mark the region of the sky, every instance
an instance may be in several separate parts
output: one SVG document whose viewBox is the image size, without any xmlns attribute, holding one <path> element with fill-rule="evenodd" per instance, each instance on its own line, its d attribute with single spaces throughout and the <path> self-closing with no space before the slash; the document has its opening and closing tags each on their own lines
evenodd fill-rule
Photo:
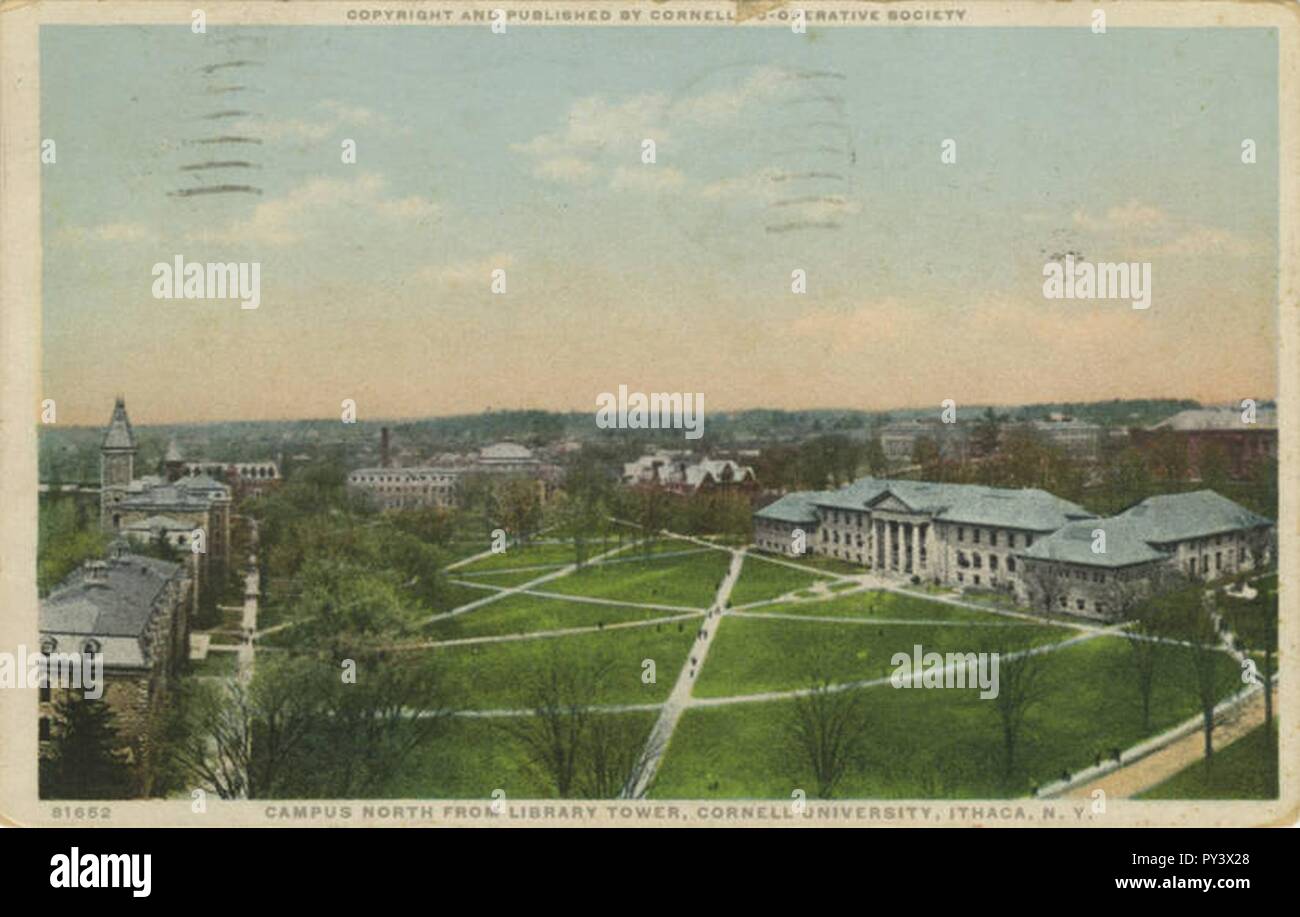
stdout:
<svg viewBox="0 0 1300 917">
<path fill-rule="evenodd" d="M 41 36 L 41 135 L 57 142 L 57 162 L 43 168 L 42 396 L 56 398 L 61 423 L 103 424 L 122 393 L 137 424 L 338 416 L 343 398 L 355 400 L 360 418 L 416 417 L 519 408 L 594 411 L 597 394 L 616 390 L 702 392 L 706 410 L 907 407 L 1149 397 L 1195 398 L 1209 404 L 1277 394 L 1277 36 L 1272 30 L 904 29 L 561 28 L 273 27 L 192 33 L 188 27 L 43 26 Z M 1043 264 L 1066 250 L 1091 261 L 1152 263 L 1152 305 L 1043 298 Z M 154 298 L 152 266 L 180 255 L 187 261 L 261 263 L 261 305 Z M 178 196 L 172 192 L 212 183 L 252 184 L 263 192 Z M 261 143 L 204 145 L 193 141 L 232 133 Z M 251 166 L 187 171 L 185 165 L 232 159 Z M 806 272 L 807 293 L 790 292 L 793 270 Z M 492 270 L 505 270 L 506 293 L 491 292 Z M 1244 139 L 1254 140 L 1257 162 L 1241 162 Z M 955 141 L 956 162 L 941 162 L 944 140 Z M 642 162 L 644 140 L 655 141 L 655 163 Z M 342 142 L 351 139 L 357 162 L 343 162 Z"/>
</svg>

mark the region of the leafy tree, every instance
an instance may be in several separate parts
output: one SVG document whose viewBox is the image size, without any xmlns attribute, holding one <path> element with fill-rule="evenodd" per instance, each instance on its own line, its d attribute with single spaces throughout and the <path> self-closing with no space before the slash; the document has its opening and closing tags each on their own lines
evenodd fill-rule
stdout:
<svg viewBox="0 0 1300 917">
<path fill-rule="evenodd" d="M 40 796 L 47 799 L 119 799 L 132 797 L 136 787 L 136 778 L 123 758 L 122 743 L 115 728 L 115 719 L 107 704 L 100 699 L 91 699 L 72 692 L 65 692 L 56 704 L 51 755 L 42 761 L 39 770 Z"/>
</svg>

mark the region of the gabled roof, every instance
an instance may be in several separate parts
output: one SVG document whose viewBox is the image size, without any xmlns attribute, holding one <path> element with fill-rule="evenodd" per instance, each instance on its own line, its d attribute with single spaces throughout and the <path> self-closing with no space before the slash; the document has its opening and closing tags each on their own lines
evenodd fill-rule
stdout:
<svg viewBox="0 0 1300 917">
<path fill-rule="evenodd" d="M 939 521 L 1041 532 L 1054 531 L 1072 520 L 1093 517 L 1086 509 L 1041 490 L 1032 488 L 1012 489 L 966 484 L 937 483 L 905 480 L 890 480 L 885 491 L 871 501 L 874 506 L 890 494 L 916 512 L 930 514 Z"/>
<path fill-rule="evenodd" d="M 1125 511 L 1120 517 L 1129 520 L 1145 540 L 1152 543 L 1167 543 L 1203 537 L 1229 531 L 1271 525 L 1272 521 L 1249 510 L 1211 490 L 1201 490 L 1188 493 L 1163 495 L 1151 497 Z"/>
<path fill-rule="evenodd" d="M 137 446 L 135 437 L 125 407 L 124 398 L 118 397 L 115 402 L 114 410 L 101 447 L 107 450 L 135 450 Z"/>
<path fill-rule="evenodd" d="M 754 516 L 762 519 L 786 523 L 815 525 L 818 521 L 814 503 L 818 498 L 826 496 L 826 492 L 818 491 L 804 491 L 786 494 L 771 504 L 755 512 Z"/>
<path fill-rule="evenodd" d="M 1167 555 L 1151 547 L 1132 524 L 1120 516 L 1107 519 L 1090 519 L 1071 523 L 1050 535 L 1037 539 L 1030 548 L 1017 552 L 1024 557 L 1097 567 L 1120 568 L 1164 559 Z M 1094 550 L 1094 545 L 1100 543 L 1096 535 L 1098 531 L 1105 532 L 1104 552 Z"/>
</svg>

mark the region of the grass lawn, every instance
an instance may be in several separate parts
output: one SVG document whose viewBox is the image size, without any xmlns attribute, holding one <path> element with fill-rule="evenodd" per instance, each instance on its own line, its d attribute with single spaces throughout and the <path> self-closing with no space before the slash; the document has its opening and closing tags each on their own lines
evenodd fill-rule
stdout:
<svg viewBox="0 0 1300 917">
<path fill-rule="evenodd" d="M 460 709 L 519 708 L 527 703 L 527 678 L 547 672 L 552 666 L 568 668 L 607 659 L 612 666 L 603 697 L 593 698 L 594 703 L 629 704 L 662 702 L 668 695 L 699 628 L 689 626 L 664 625 L 658 632 L 652 627 L 580 635 L 561 638 L 449 647 L 402 652 L 395 658 L 411 664 L 433 664 L 439 666 Z M 641 680 L 643 660 L 655 661 L 657 684 L 644 684 Z"/>
<path fill-rule="evenodd" d="M 188 674 L 195 676 L 208 676 L 231 677 L 235 676 L 238 670 L 238 655 L 233 652 L 209 652 L 206 658 L 199 660 L 190 660 Z"/>
<path fill-rule="evenodd" d="M 508 597 L 461 615 L 433 622 L 424 631 L 434 639 L 445 639 L 541 631 L 660 618 L 671 613 L 651 609 L 572 602 L 563 599 L 521 594 Z M 675 629 L 676 625 L 663 625 Z"/>
<path fill-rule="evenodd" d="M 1154 800 L 1204 799 L 1209 800 L 1278 799 L 1278 764 L 1277 723 L 1274 719 L 1271 740 L 1262 724 L 1222 750 L 1216 750 L 1208 766 L 1204 758 L 1200 760 L 1135 798 Z"/>
<path fill-rule="evenodd" d="M 502 719 L 451 718 L 446 724 L 445 731 L 414 752 L 401 769 L 378 788 L 374 798 L 407 799 L 440 798 L 491 801 L 493 790 L 504 790 L 507 799 L 556 798 L 555 790 L 547 777 L 531 765 L 522 744 L 509 730 L 509 721 Z M 640 723 L 647 737 L 656 715 L 647 711 L 613 715 Z"/>
<path fill-rule="evenodd" d="M 926 652 L 977 652 L 997 645 L 1013 649 L 1063 640 L 1074 632 L 1046 626 L 1004 627 L 905 625 L 840 624 L 737 617 L 724 620 L 694 690 L 695 697 L 715 697 L 808 687 L 813 652 L 819 655 L 825 673 L 837 683 L 884 677 L 895 671 L 890 658 L 899 651 L 911 655 L 916 644 Z"/>
<path fill-rule="evenodd" d="M 775 557 L 816 571 L 822 571 L 832 574 L 841 574 L 855 576 L 869 572 L 866 567 L 833 557 L 823 555 L 807 554 L 797 557 L 789 557 L 755 549 L 750 555 Z"/>
<path fill-rule="evenodd" d="M 868 727 L 863 754 L 836 792 L 842 798 L 963 798 L 1024 796 L 1037 786 L 1094 763 L 1097 755 L 1129 746 L 1189 718 L 1197 709 L 1187 651 L 1173 647 L 1161 661 L 1153 694 L 1151 727 L 1142 729 L 1140 699 L 1127 641 L 1119 637 L 1097 637 L 1046 656 L 1042 698 L 1028 710 L 1017 766 L 1009 777 L 1005 774 L 999 717 L 993 701 L 981 701 L 975 691 L 896 689 L 886 686 L 863 689 Z M 689 709 L 678 724 L 651 795 L 660 798 L 788 798 L 796 787 L 813 794 L 811 774 L 794 757 L 789 741 L 793 702 L 781 701 Z M 1236 663 L 1224 655 L 1220 669 L 1221 697 L 1239 688 Z M 717 661 L 711 652 L 705 676 Z"/>
<path fill-rule="evenodd" d="M 704 608 L 711 603 L 730 563 L 730 554 L 722 552 L 709 552 L 682 556 L 587 567 L 538 587 L 543 591 L 637 602 Z"/>
<path fill-rule="evenodd" d="M 923 620 L 936 621 L 972 621 L 1016 623 L 1019 619 L 996 615 L 949 603 L 930 600 L 922 597 L 877 590 L 870 590 L 823 600 L 767 604 L 752 609 L 752 614 L 786 614 L 831 617 Z"/>
<path fill-rule="evenodd" d="M 462 574 L 458 571 L 453 571 L 448 575 L 452 579 L 459 579 L 465 583 L 479 583 L 502 587 L 509 587 L 525 584 L 562 568 L 563 567 L 549 567 L 541 569 L 523 571 L 480 574 Z M 482 594 L 478 597 L 489 594 L 489 590 L 473 590 Z"/>
<path fill-rule="evenodd" d="M 771 599 L 812 586 L 816 582 L 830 582 L 830 578 L 812 573 L 807 573 L 757 557 L 751 553 L 746 556 L 738 580 L 732 590 L 730 598 L 733 607 Z"/>
<path fill-rule="evenodd" d="M 490 555 L 451 571 L 454 575 L 474 571 L 500 570 L 539 565 L 555 564 L 562 565 L 574 562 L 576 553 L 571 542 L 558 543 L 545 542 L 522 545 L 509 544 L 502 553 Z M 588 556 L 600 551 L 598 540 L 595 545 L 588 543 Z"/>
</svg>

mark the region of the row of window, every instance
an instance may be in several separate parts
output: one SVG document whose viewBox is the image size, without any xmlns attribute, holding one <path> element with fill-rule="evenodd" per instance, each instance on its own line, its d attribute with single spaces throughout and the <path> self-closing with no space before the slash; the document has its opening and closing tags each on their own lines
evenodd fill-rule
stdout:
<svg viewBox="0 0 1300 917">
<path fill-rule="evenodd" d="M 965 552 L 959 550 L 956 555 L 958 567 L 980 569 L 983 565 L 983 556 L 978 552 L 972 552 L 968 558 Z M 998 571 L 1000 564 L 999 555 L 989 554 L 987 558 L 990 571 Z M 1016 559 L 1012 556 L 1007 556 L 1005 560 L 1005 569 L 1010 573 L 1016 573 Z"/>
<path fill-rule="evenodd" d="M 987 529 L 987 543 L 993 547 L 999 547 L 999 531 L 995 529 Z M 1007 532 L 1006 537 L 1006 548 L 1017 548 L 1017 532 Z M 971 528 L 972 540 L 973 544 L 980 544 L 984 530 L 977 528 Z M 966 539 L 966 527 L 957 526 L 957 541 L 963 543 Z M 1023 546 L 1027 548 L 1032 546 L 1033 540 L 1033 535 L 1029 533 L 1023 533 Z"/>
</svg>

